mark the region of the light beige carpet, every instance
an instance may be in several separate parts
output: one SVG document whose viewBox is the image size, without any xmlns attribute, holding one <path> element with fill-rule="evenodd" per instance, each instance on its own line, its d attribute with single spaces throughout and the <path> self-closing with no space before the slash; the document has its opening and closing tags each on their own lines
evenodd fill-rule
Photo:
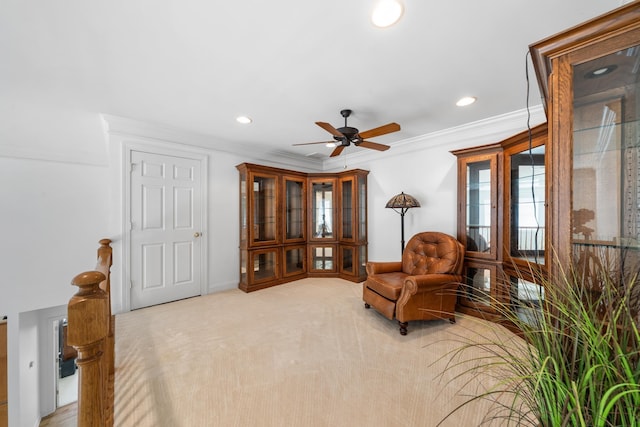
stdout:
<svg viewBox="0 0 640 427">
<path fill-rule="evenodd" d="M 462 318 L 453 326 L 448 321 L 410 322 L 408 336 L 399 335 L 396 321 L 387 320 L 373 310 L 366 310 L 361 299 L 361 285 L 337 279 L 305 279 L 247 294 L 239 290 L 232 290 L 117 315 L 115 406 L 115 426 L 408 426 L 434 426 L 451 410 L 469 397 L 462 396 L 488 385 L 488 378 L 476 378 L 462 390 L 462 381 L 450 382 L 454 373 L 448 371 L 441 377 L 447 360 L 438 360 L 443 354 L 459 345 L 457 335 L 469 334 L 485 325 L 476 319 Z M 490 405 L 485 402 L 478 402 L 464 408 L 445 421 L 444 426 L 478 426 Z"/>
</svg>

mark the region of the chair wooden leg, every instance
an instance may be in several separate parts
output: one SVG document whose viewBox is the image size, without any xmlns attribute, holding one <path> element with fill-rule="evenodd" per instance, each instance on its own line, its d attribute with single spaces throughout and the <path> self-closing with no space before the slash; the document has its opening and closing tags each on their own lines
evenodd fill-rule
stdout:
<svg viewBox="0 0 640 427">
<path fill-rule="evenodd" d="M 398 321 L 400 328 L 400 334 L 403 335 L 407 335 L 407 332 L 408 322 L 402 322 Z"/>
<path fill-rule="evenodd" d="M 455 324 L 456 322 L 455 316 L 454 318 L 450 318 L 449 321 L 451 324 Z"/>
<path fill-rule="evenodd" d="M 365 302 L 364 305 L 364 306 L 366 309 L 370 309 L 371 305 L 370 307 L 370 304 Z"/>
</svg>

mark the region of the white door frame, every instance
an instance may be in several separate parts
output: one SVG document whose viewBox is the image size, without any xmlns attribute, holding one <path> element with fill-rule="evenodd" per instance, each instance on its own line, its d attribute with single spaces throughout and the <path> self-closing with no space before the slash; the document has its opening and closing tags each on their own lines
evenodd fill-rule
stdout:
<svg viewBox="0 0 640 427">
<path fill-rule="evenodd" d="M 131 253 L 131 176 L 132 151 L 138 151 L 167 156 L 189 158 L 200 162 L 201 198 L 201 212 L 202 236 L 201 267 L 200 274 L 201 280 L 200 291 L 202 296 L 208 293 L 208 203 L 208 154 L 203 151 L 186 149 L 181 145 L 178 150 L 175 144 L 155 143 L 146 143 L 138 141 L 124 141 L 122 145 L 122 158 L 121 165 L 123 189 L 122 193 L 123 197 L 122 204 L 123 208 L 122 217 L 122 243 L 123 279 L 121 297 L 122 297 L 121 306 L 123 312 L 131 311 Z"/>
</svg>

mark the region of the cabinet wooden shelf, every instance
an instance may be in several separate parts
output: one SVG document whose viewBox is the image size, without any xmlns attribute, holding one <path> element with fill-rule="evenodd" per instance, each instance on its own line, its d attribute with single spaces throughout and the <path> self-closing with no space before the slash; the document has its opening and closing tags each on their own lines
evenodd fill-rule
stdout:
<svg viewBox="0 0 640 427">
<path fill-rule="evenodd" d="M 237 166 L 240 176 L 240 275 L 239 288 L 247 292 L 272 286 L 306 277 L 339 277 L 356 282 L 366 280 L 367 244 L 367 171 L 358 169 L 336 173 L 307 173 L 245 163 Z"/>
<path fill-rule="evenodd" d="M 465 283 L 461 289 L 458 307 L 459 311 L 496 321 L 502 319 L 497 304 L 517 306 L 534 299 L 529 286 L 511 278 L 523 276 L 532 281 L 530 270 L 543 271 L 546 263 L 545 239 L 545 147 L 547 136 L 547 125 L 543 124 L 497 143 L 457 150 L 452 152 L 458 159 L 458 239 L 466 245 L 464 273 Z"/>
</svg>

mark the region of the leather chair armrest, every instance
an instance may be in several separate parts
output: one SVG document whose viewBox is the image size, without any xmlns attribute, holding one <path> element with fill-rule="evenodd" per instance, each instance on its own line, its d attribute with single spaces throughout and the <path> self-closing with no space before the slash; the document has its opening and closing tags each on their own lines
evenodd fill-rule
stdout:
<svg viewBox="0 0 640 427">
<path fill-rule="evenodd" d="M 410 276 L 406 278 L 404 286 L 412 294 L 434 290 L 440 288 L 446 288 L 454 286 L 457 287 L 461 282 L 463 276 L 450 274 L 427 274 L 425 275 Z"/>
<path fill-rule="evenodd" d="M 402 271 L 402 262 L 398 261 L 399 262 L 368 262 L 366 265 L 366 270 L 368 275 L 387 273 L 396 272 Z"/>
</svg>

